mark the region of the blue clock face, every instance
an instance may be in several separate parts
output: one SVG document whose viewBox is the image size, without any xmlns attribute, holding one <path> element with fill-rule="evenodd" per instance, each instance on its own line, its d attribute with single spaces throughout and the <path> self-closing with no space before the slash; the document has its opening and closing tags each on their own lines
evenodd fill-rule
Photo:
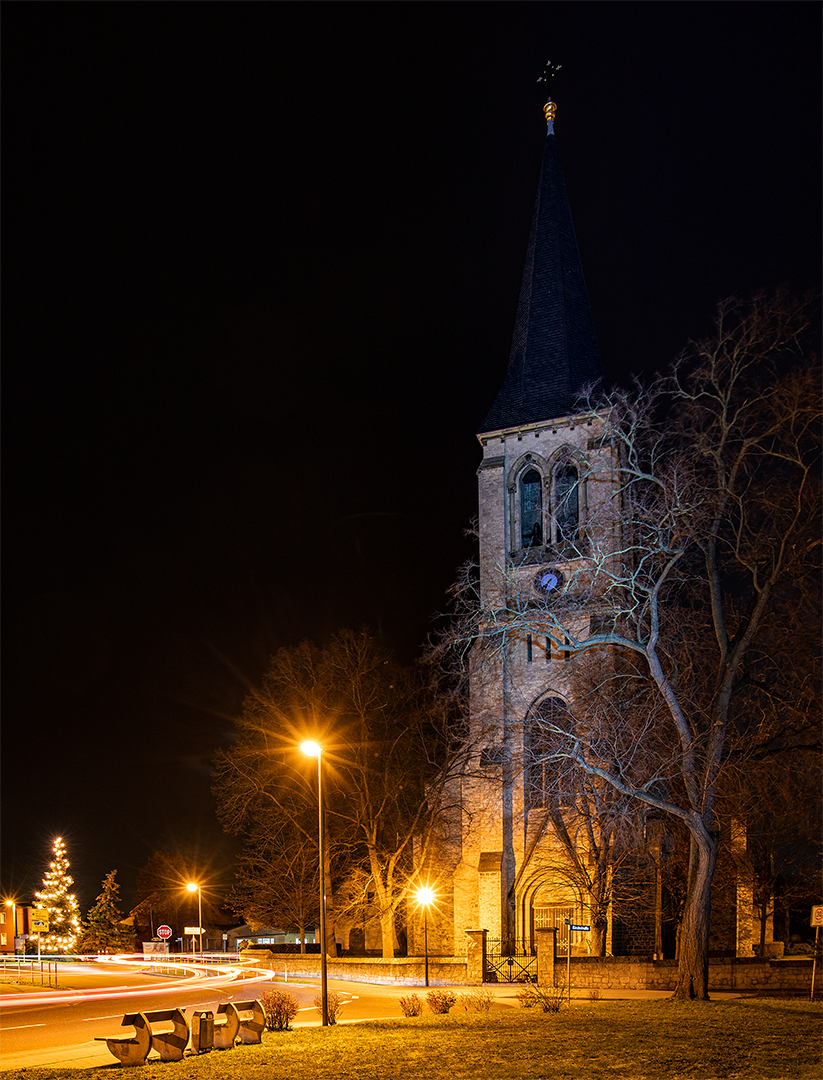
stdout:
<svg viewBox="0 0 823 1080">
<path fill-rule="evenodd" d="M 559 571 L 552 568 L 547 568 L 539 571 L 534 580 L 534 586 L 537 592 L 543 595 L 549 595 L 558 591 L 563 582 L 562 575 Z"/>
</svg>

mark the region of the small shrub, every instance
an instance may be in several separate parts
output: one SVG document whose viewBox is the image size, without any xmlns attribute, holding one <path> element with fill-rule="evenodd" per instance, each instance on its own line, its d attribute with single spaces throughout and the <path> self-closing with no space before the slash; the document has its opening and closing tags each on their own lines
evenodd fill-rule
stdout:
<svg viewBox="0 0 823 1080">
<path fill-rule="evenodd" d="M 601 992 L 599 988 L 593 988 L 588 991 L 588 997 L 590 1001 L 599 1001 L 601 998 Z"/>
<path fill-rule="evenodd" d="M 258 995 L 265 1014 L 266 1029 L 270 1031 L 286 1031 L 291 1030 L 291 1022 L 295 1017 L 298 1010 L 298 1000 L 291 994 L 278 990 L 266 990 Z"/>
<path fill-rule="evenodd" d="M 432 1012 L 440 1014 L 447 1014 L 454 1005 L 457 999 L 455 994 L 451 990 L 445 989 L 435 989 L 429 991 L 427 995 L 427 1001 Z"/>
<path fill-rule="evenodd" d="M 520 1005 L 525 1008 L 540 1008 L 543 1012 L 552 1013 L 559 1012 L 565 998 L 565 989 L 563 985 L 556 987 L 545 987 L 532 984 L 518 991 L 516 995 Z"/>
<path fill-rule="evenodd" d="M 489 1011 L 493 1000 L 493 995 L 490 990 L 483 988 L 479 988 L 460 995 L 458 999 L 459 1003 L 465 1011 Z"/>
<path fill-rule="evenodd" d="M 403 1014 L 406 1017 L 421 1016 L 423 1008 L 423 1002 L 416 994 L 412 993 L 407 997 L 400 997 L 399 1004 Z"/>
<path fill-rule="evenodd" d="M 342 995 L 334 992 L 327 993 L 327 1016 L 329 1025 L 333 1025 L 337 1023 L 338 1016 L 344 1004 Z M 320 1013 L 322 1019 L 322 995 L 317 995 L 314 1000 L 314 1006 Z"/>
</svg>

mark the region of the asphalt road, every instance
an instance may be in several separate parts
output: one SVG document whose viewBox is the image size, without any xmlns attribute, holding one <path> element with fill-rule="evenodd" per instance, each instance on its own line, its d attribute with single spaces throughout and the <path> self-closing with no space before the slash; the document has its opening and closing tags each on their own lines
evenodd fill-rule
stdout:
<svg viewBox="0 0 823 1080">
<path fill-rule="evenodd" d="M 83 1068 L 115 1063 L 105 1043 L 93 1040 L 118 1034 L 124 1013 L 175 1007 L 213 1010 L 220 1002 L 252 999 L 272 983 L 270 978 L 245 978 L 240 981 L 224 981 L 214 978 L 187 980 L 143 974 L 138 970 L 127 972 L 109 964 L 81 964 L 60 966 L 59 985 L 71 989 L 57 993 L 28 988 L 24 997 L 5 987 L 0 998 L 0 1070 L 55 1066 Z M 344 1002 L 338 1021 L 342 1023 L 401 1016 L 398 998 L 413 991 L 425 995 L 424 987 L 365 984 L 328 980 L 329 992 L 339 993 Z M 299 1009 L 294 1026 L 318 1025 L 321 1019 L 314 1002 L 320 991 L 319 980 L 284 980 L 279 976 L 275 983 L 298 998 Z M 516 1005 L 515 987 L 497 992 L 501 1005 Z"/>
<path fill-rule="evenodd" d="M 221 1001 L 254 999 L 271 980 L 252 979 L 229 981 L 218 978 L 185 979 L 128 971 L 106 964 L 60 965 L 58 984 L 69 989 L 53 992 L 43 991 L 38 987 L 29 987 L 21 994 L 16 993 L 20 988 L 4 987 L 0 1003 L 0 1070 L 39 1066 L 88 1067 L 114 1063 L 104 1042 L 94 1042 L 96 1038 L 118 1034 L 123 1015 L 130 1012 L 178 1007 L 188 1009 L 214 1009 Z"/>
</svg>

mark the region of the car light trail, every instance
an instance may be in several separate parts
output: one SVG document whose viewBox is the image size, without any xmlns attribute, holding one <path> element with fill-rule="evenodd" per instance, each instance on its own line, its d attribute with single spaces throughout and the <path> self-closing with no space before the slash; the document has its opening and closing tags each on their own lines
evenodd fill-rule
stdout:
<svg viewBox="0 0 823 1080">
<path fill-rule="evenodd" d="M 188 991 L 204 988 L 212 989 L 216 986 L 242 981 L 273 981 L 276 973 L 267 969 L 241 968 L 236 966 L 218 965 L 208 968 L 201 965 L 187 965 L 179 963 L 146 963 L 144 958 L 140 960 L 119 956 L 105 958 L 105 962 L 122 967 L 132 966 L 151 971 L 173 967 L 184 970 L 185 974 L 171 985 L 166 981 L 158 985 L 139 984 L 115 988 L 104 987 L 82 990 L 46 991 L 42 993 L 3 994 L 0 998 L 0 1008 L 25 1005 L 51 1005 L 96 1001 L 114 1001 L 138 995 L 152 997 L 167 994 L 179 994 L 183 988 Z"/>
</svg>

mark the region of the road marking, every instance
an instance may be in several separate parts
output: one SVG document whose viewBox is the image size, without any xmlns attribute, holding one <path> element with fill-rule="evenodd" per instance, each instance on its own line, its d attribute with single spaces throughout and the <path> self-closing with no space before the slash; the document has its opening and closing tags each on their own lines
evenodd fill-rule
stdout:
<svg viewBox="0 0 823 1080">
<path fill-rule="evenodd" d="M 124 1016 L 122 1012 L 115 1014 L 108 1014 L 104 1016 L 95 1017 L 87 1018 L 80 1018 L 85 1022 L 107 1019 L 115 1019 Z"/>
<path fill-rule="evenodd" d="M 18 1030 L 40 1026 L 46 1026 L 45 1022 L 41 1023 L 37 1023 L 24 1025 L 10 1026 L 3 1026 L 2 1029 L 3 1033 L 13 1030 Z"/>
</svg>

